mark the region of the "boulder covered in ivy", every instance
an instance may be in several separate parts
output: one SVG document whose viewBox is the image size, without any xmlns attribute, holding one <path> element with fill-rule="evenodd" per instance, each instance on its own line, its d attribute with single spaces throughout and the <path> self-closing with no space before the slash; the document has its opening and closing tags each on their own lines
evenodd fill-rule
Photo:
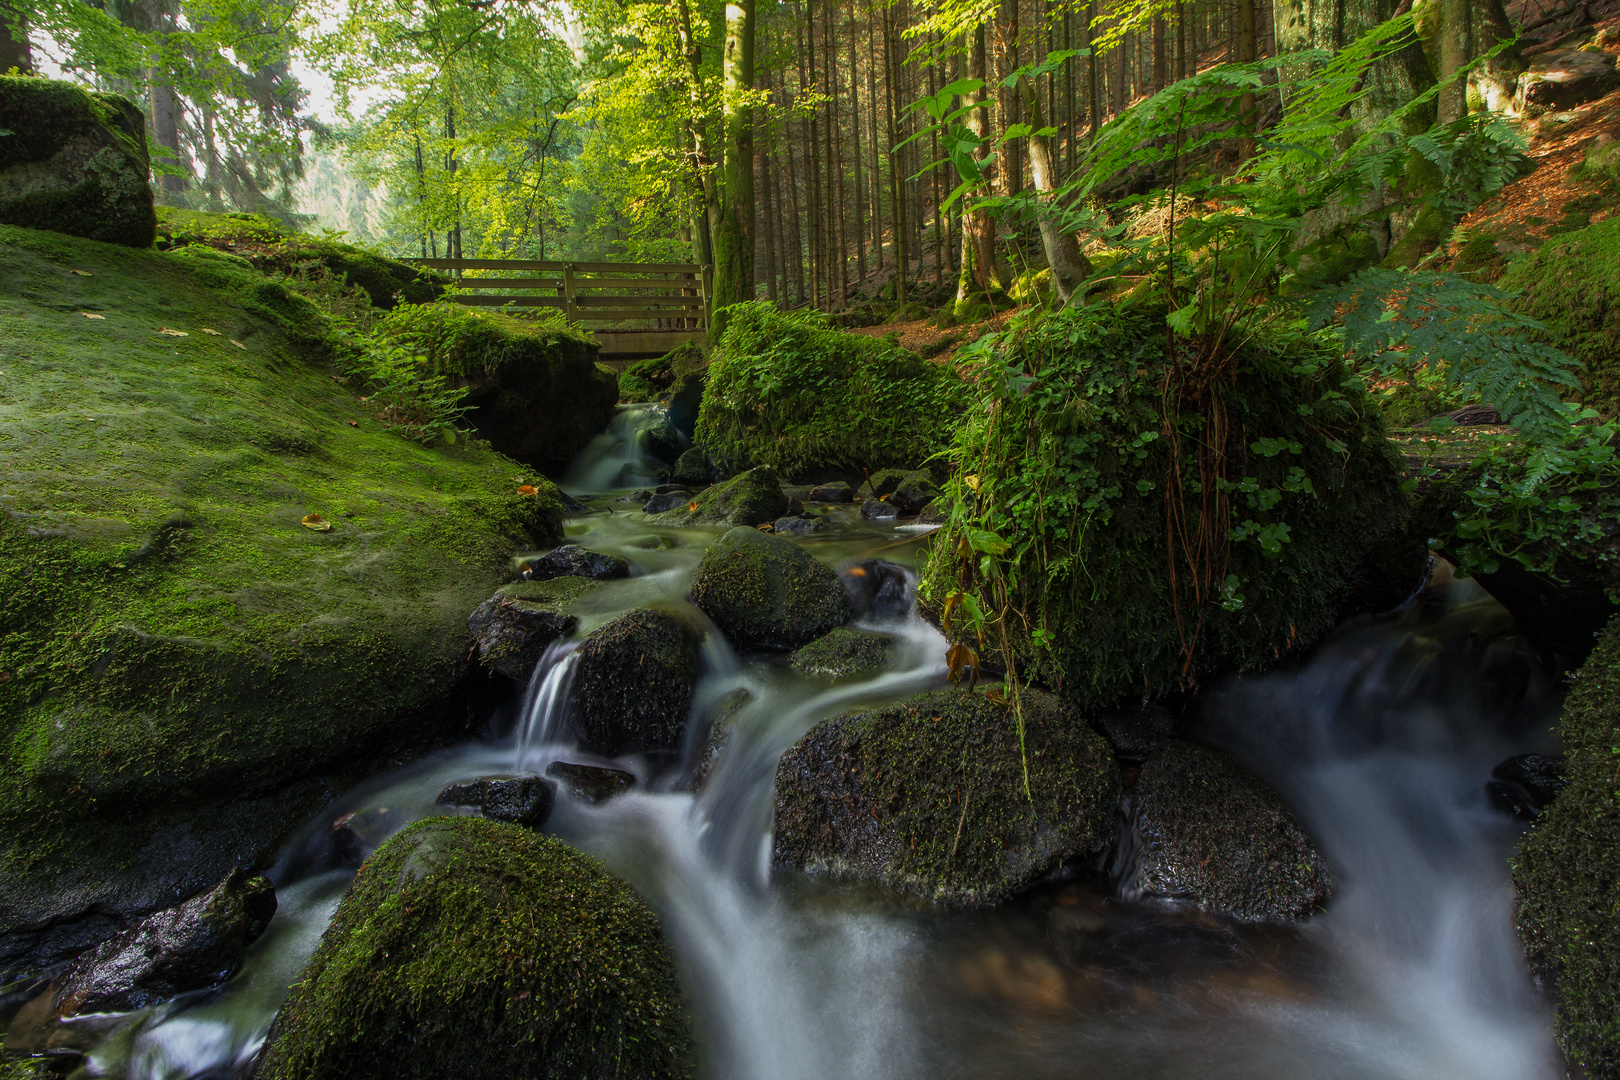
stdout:
<svg viewBox="0 0 1620 1080">
<path fill-rule="evenodd" d="M 139 248 L 151 247 L 156 228 L 144 119 L 139 108 L 125 97 L 88 91 L 71 83 L 31 77 L 0 75 L 0 212 L 0 223 L 58 232 Z"/>
<path fill-rule="evenodd" d="M 868 473 L 888 466 L 915 466 L 946 445 L 966 399 L 966 386 L 951 370 L 878 338 L 845 333 L 829 327 L 821 316 L 781 312 L 769 303 L 757 302 L 727 307 L 724 328 L 711 357 L 694 442 L 735 469 L 768 463 L 789 481 L 825 472 Z"/>
<path fill-rule="evenodd" d="M 399 306 L 378 324 L 380 332 L 424 356 L 427 370 L 468 391 L 461 403 L 471 408 L 466 418 L 496 450 L 550 473 L 559 472 L 611 419 L 618 400 L 617 376 L 597 364 L 599 347 L 594 338 L 549 310 L 523 317 L 441 301 L 429 304 Z"/>
<path fill-rule="evenodd" d="M 1226 346 L 1215 365 L 1197 363 L 1191 349 L 1168 356 L 1163 312 L 1104 306 L 1065 313 L 1000 345 L 1010 377 L 985 381 L 952 450 L 961 466 L 946 487 L 958 508 L 931 543 L 919 591 L 920 604 L 959 641 L 990 656 L 1088 708 L 1186 690 L 1228 673 L 1259 671 L 1319 639 L 1345 614 L 1344 600 L 1359 595 L 1369 607 L 1393 607 L 1421 582 L 1428 556 L 1420 538 L 1405 539 L 1408 516 L 1401 457 L 1383 436 L 1381 419 L 1334 350 L 1304 336 L 1247 335 Z"/>
</svg>

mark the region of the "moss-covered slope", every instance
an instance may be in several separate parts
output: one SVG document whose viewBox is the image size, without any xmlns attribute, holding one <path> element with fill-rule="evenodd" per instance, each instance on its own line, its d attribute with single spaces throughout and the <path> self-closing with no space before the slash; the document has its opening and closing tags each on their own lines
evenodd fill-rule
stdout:
<svg viewBox="0 0 1620 1080">
<path fill-rule="evenodd" d="M 1612 623 L 1576 677 L 1558 731 L 1566 746 L 1569 784 L 1533 827 L 1514 863 L 1514 882 L 1518 899 L 1518 929 L 1533 968 L 1558 991 L 1557 1035 L 1566 1055 L 1594 1080 L 1620 1078 L 1620 767 L 1620 623 Z"/>
<path fill-rule="evenodd" d="M 734 471 L 766 463 L 790 480 L 822 470 L 868 472 L 887 466 L 917 466 L 947 444 L 966 397 L 962 382 L 949 370 L 879 339 L 833 331 L 811 316 L 787 316 L 762 301 L 726 308 L 725 329 L 712 355 L 694 441 Z"/>
<path fill-rule="evenodd" d="M 484 447 L 423 447 L 384 427 L 322 361 L 322 313 L 258 274 L 218 260 L 115 247 L 42 232 L 0 227 L 0 618 L 0 933 L 71 914 L 72 905 L 145 906 L 152 897 L 83 881 L 128 872 L 162 876 L 178 848 L 143 852 L 160 816 L 213 799 L 241 800 L 423 731 L 467 666 L 467 615 L 505 578 L 513 551 L 560 537 L 555 489 L 541 481 L 539 495 L 519 495 L 523 468 Z M 56 874 L 76 874 L 84 889 L 52 888 Z"/>
<path fill-rule="evenodd" d="M 656 917 L 632 891 L 594 860 L 554 840 L 518 827 L 474 818 L 439 818 L 419 822 L 389 841 L 365 863 L 280 1015 L 256 1077 L 262 1080 L 324 1080 L 570 1077 L 579 1080 L 650 1080 L 690 1075 L 690 1039 L 673 965 Z"/>
<path fill-rule="evenodd" d="M 1584 403 L 1611 417 L 1620 411 L 1620 219 L 1612 219 L 1551 239 L 1533 254 L 1511 264 L 1498 282 L 1502 288 L 1522 294 L 1513 306 L 1547 325 L 1550 342 L 1583 363 Z"/>
</svg>

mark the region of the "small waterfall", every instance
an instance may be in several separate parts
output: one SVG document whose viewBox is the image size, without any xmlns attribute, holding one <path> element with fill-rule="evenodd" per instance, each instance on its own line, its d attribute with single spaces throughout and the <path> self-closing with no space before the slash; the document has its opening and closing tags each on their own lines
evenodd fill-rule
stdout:
<svg viewBox="0 0 1620 1080">
<path fill-rule="evenodd" d="M 518 733 L 516 752 L 516 772 L 536 771 L 543 764 L 540 759 L 542 749 L 556 744 L 563 739 L 567 703 L 580 639 L 558 639 L 548 647 L 531 676 Z"/>
<path fill-rule="evenodd" d="M 619 407 L 607 430 L 593 439 L 577 456 L 567 472 L 564 484 L 573 489 L 590 493 L 656 485 L 665 473 L 665 464 L 650 451 L 654 431 L 669 439 L 680 439 L 667 420 L 665 409 L 661 405 L 644 404 Z"/>
</svg>

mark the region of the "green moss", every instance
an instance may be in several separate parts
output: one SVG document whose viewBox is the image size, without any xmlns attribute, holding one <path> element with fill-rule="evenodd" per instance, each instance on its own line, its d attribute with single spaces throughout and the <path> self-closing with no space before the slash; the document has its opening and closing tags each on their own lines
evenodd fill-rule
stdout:
<svg viewBox="0 0 1620 1080">
<path fill-rule="evenodd" d="M 506 577 L 514 551 L 562 539 L 556 489 L 479 443 L 429 449 L 398 437 L 320 363 L 324 318 L 275 284 L 225 263 L 0 226 L 0 508 L 0 826 L 7 837 L 0 863 L 49 874 L 101 847 L 106 818 L 131 819 L 182 800 L 261 793 L 396 739 L 421 736 L 465 667 L 467 614 Z M 332 525 L 316 532 L 299 524 L 310 513 Z M 526 479 L 541 491 L 527 498 L 515 490 Z"/>
<path fill-rule="evenodd" d="M 892 636 L 846 627 L 839 627 L 794 652 L 791 659 L 791 667 L 801 674 L 838 680 L 870 675 L 886 667 L 894 642 Z"/>
<path fill-rule="evenodd" d="M 1330 236 L 1325 238 L 1317 255 L 1316 265 L 1308 270 L 1312 283 L 1333 284 L 1344 282 L 1363 269 L 1377 264 L 1382 256 L 1373 237 L 1367 231 L 1342 228 Z"/>
<path fill-rule="evenodd" d="M 950 520 L 933 536 L 918 594 L 925 609 L 940 612 L 954 590 L 970 590 L 989 619 L 1005 611 L 1005 622 L 986 627 L 991 651 L 999 650 L 1003 626 L 1019 670 L 1083 706 L 1109 706 L 1128 695 L 1156 696 L 1223 673 L 1263 669 L 1287 651 L 1317 641 L 1334 623 L 1340 603 L 1366 582 L 1366 558 L 1383 541 L 1404 535 L 1407 516 L 1400 456 L 1383 436 L 1381 420 L 1330 346 L 1307 338 L 1249 338 L 1219 388 L 1219 410 L 1208 401 L 1179 408 L 1171 416 L 1180 451 L 1172 458 L 1165 432 L 1165 336 L 1162 311 L 1131 312 L 1108 305 L 1063 314 L 1002 341 L 1001 361 L 1030 381 L 1015 391 L 986 379 L 979 403 L 959 425 Z M 1183 554 L 1173 567 L 1167 555 L 1165 484 L 1180 484 L 1186 537 L 1200 536 L 1203 484 L 1229 499 L 1230 516 L 1213 522 L 1212 569 L 1196 593 Z M 1198 450 L 1206 444 L 1207 410 L 1224 425 L 1225 473 L 1202 472 Z M 952 630 L 965 641 L 975 638 L 960 610 Z M 1006 551 L 971 529 L 987 530 L 1011 545 Z M 1404 569 L 1380 568 L 1383 579 Z"/>
<path fill-rule="evenodd" d="M 543 581 L 519 581 L 502 586 L 496 591 L 501 598 L 544 606 L 556 611 L 565 611 L 583 597 L 601 587 L 601 581 L 575 576 L 566 576 Z"/>
<path fill-rule="evenodd" d="M 364 864 L 279 1017 L 258 1073 L 267 1080 L 566 1076 L 589 1080 L 633 1080 L 690 1076 L 692 1044 L 671 957 L 651 909 L 597 861 L 527 829 L 474 818 L 438 818 L 416 823 L 386 843 Z"/>
<path fill-rule="evenodd" d="M 691 584 L 690 597 L 733 642 L 787 650 L 798 648 L 842 625 L 851 616 L 845 591 L 837 575 L 792 541 L 745 527 L 731 529 L 705 553 Z"/>
<path fill-rule="evenodd" d="M 965 396 L 963 386 L 951 371 L 877 339 L 830 330 L 813 318 L 784 315 L 765 302 L 735 306 L 712 357 L 694 442 L 735 468 L 767 463 L 790 479 L 821 468 L 866 471 L 887 466 L 920 463 L 945 445 Z"/>
<path fill-rule="evenodd" d="M 125 98 L 83 90 L 75 84 L 33 77 L 0 75 L 0 149 L 0 172 L 13 171 L 30 188 L 25 193 L 0 197 L 0 223 L 71 234 L 138 248 L 152 246 L 155 222 L 143 117 L 139 109 Z M 71 152 L 56 160 L 58 153 L 71 147 Z"/>
<path fill-rule="evenodd" d="M 1413 268 L 1427 255 L 1439 247 L 1451 230 L 1442 211 L 1434 207 L 1428 207 L 1420 212 L 1401 240 L 1392 245 L 1382 264 L 1387 267 Z"/>
<path fill-rule="evenodd" d="M 658 395 L 658 389 L 652 384 L 632 371 L 628 371 L 618 376 L 618 399 L 620 403 L 638 403 L 654 401 Z"/>
<path fill-rule="evenodd" d="M 1485 282 L 1495 282 L 1501 277 L 1509 262 L 1499 249 L 1496 237 L 1486 232 L 1476 235 L 1470 235 L 1461 245 L 1451 264 L 1452 271 Z"/>
<path fill-rule="evenodd" d="M 1022 733 L 1014 707 L 985 693 L 944 691 L 916 696 L 900 704 L 825 721 L 783 756 L 777 772 L 774 840 L 776 861 L 812 871 L 877 882 L 939 902 L 991 903 L 1030 883 L 1066 858 L 1101 850 L 1114 839 L 1120 776 L 1106 743 L 1052 696 L 1027 690 L 1022 699 Z"/>
<path fill-rule="evenodd" d="M 669 390 L 686 375 L 703 372 L 706 368 L 708 361 L 700 345 L 695 341 L 687 341 L 663 356 L 641 361 L 629 367 L 624 374 L 651 388 L 655 393 Z M 650 396 L 636 399 L 642 401 L 654 399 Z"/>
<path fill-rule="evenodd" d="M 1584 403 L 1611 417 L 1620 411 L 1620 218 L 1597 224 L 1550 240 L 1533 254 L 1512 263 L 1500 280 L 1501 288 L 1520 293 L 1514 308 L 1541 321 L 1548 329 L 1548 342 L 1573 356 L 1584 365 Z"/>
<path fill-rule="evenodd" d="M 1595 1079 L 1620 1076 L 1620 769 L 1620 622 L 1612 622 L 1575 678 L 1558 731 L 1566 747 L 1569 784 L 1527 836 L 1514 862 L 1518 930 L 1533 968 L 1556 988 L 1558 1000 L 1557 1039 L 1570 1060 Z"/>
<path fill-rule="evenodd" d="M 696 495 L 687 509 L 670 511 L 658 517 L 661 522 L 680 525 L 730 525 L 753 526 L 771 521 L 787 512 L 788 502 L 775 472 L 768 466 L 758 466 Z"/>
</svg>

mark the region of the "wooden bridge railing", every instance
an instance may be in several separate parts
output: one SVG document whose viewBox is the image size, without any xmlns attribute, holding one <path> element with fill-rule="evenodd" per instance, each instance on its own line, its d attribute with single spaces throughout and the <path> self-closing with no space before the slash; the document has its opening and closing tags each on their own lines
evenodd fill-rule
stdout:
<svg viewBox="0 0 1620 1080">
<path fill-rule="evenodd" d="M 561 309 L 570 320 L 582 322 L 610 322 L 656 320 L 670 328 L 697 331 L 706 329 L 711 266 L 692 263 L 638 263 L 576 262 L 506 259 L 448 259 L 422 258 L 406 260 L 414 265 L 450 274 L 457 289 L 480 291 L 456 293 L 449 298 L 464 305 L 491 307 L 511 306 Z"/>
</svg>

